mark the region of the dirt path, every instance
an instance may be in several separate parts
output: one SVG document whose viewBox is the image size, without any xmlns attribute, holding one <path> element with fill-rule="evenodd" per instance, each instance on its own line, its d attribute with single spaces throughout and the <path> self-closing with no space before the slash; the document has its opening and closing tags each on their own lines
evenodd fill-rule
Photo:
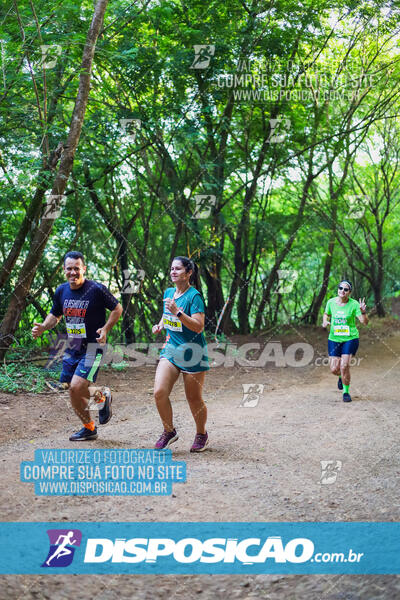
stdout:
<svg viewBox="0 0 400 600">
<path fill-rule="evenodd" d="M 174 485 L 173 497 L 89 497 L 55 498 L 34 496 L 33 485 L 19 482 L 19 465 L 22 460 L 32 460 L 36 448 L 77 447 L 68 441 L 68 434 L 76 428 L 76 420 L 69 408 L 67 394 L 34 396 L 0 395 L 2 426 L 0 433 L 2 485 L 0 491 L 2 521 L 400 521 L 398 485 L 400 451 L 398 441 L 400 370 L 400 336 L 398 331 L 387 337 L 387 331 L 375 329 L 362 336 L 359 354 L 360 364 L 352 369 L 352 403 L 344 404 L 327 367 L 312 364 L 301 368 L 268 366 L 264 368 L 237 367 L 213 369 L 207 377 L 205 393 L 209 412 L 210 449 L 200 456 L 188 452 L 195 433 L 180 381 L 173 394 L 175 422 L 181 438 L 173 447 L 173 458 L 187 462 L 187 483 Z M 393 598 L 400 597 L 400 578 L 396 576 L 136 576 L 90 577 L 90 586 L 86 576 L 0 576 L 0 598 L 46 599 L 51 598 L 162 598 L 246 598 L 343 600 Z M 116 374 L 102 373 L 100 383 L 111 381 L 115 392 L 115 414 L 109 424 L 99 429 L 100 437 L 89 447 L 110 448 L 151 448 L 161 430 L 152 400 L 154 367 L 143 367 Z M 321 485 L 321 460 L 341 461 L 342 466 L 334 485 Z M 244 408 L 242 384 L 265 385 L 257 406 Z M 313 345 L 316 357 L 326 355 L 324 338 L 317 331 L 307 333 L 307 341 Z M 284 347 L 294 341 L 302 341 L 302 332 L 281 339 Z"/>
</svg>

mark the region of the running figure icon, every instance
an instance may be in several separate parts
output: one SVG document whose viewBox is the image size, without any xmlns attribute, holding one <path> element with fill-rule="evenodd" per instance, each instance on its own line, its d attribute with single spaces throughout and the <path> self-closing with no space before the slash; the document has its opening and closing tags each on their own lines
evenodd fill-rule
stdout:
<svg viewBox="0 0 400 600">
<path fill-rule="evenodd" d="M 51 561 L 56 557 L 60 558 L 67 555 L 72 554 L 72 550 L 66 546 L 77 544 L 77 540 L 71 539 L 74 535 L 73 531 L 69 531 L 66 535 L 60 534 L 55 544 L 58 546 L 54 553 L 48 559 L 45 564 L 49 566 Z M 60 542 L 61 538 L 64 541 Z"/>
</svg>

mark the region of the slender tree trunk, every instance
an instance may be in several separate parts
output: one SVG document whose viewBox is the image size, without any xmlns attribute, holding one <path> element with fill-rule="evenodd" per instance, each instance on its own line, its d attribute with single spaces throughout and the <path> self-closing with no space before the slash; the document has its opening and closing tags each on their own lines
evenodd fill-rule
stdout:
<svg viewBox="0 0 400 600">
<path fill-rule="evenodd" d="M 242 274 L 241 281 L 241 285 L 239 293 L 237 309 L 239 325 L 239 332 L 242 334 L 249 334 L 249 326 L 248 303 L 248 290 L 249 282 L 247 278 L 244 279 Z"/>
<path fill-rule="evenodd" d="M 72 168 L 76 150 L 78 145 L 89 95 L 92 65 L 97 39 L 101 29 L 108 0 L 98 0 L 95 7 L 92 21 L 87 36 L 80 69 L 80 77 L 79 86 L 74 108 L 66 147 L 62 155 L 51 193 L 58 198 L 53 207 L 54 211 L 59 210 L 62 196 L 65 190 Z M 33 236 L 30 250 L 21 269 L 17 283 L 12 295 L 10 303 L 0 328 L 0 360 L 2 360 L 11 343 L 26 304 L 26 299 L 37 270 L 38 266 L 54 224 L 55 217 L 42 219 Z"/>
<path fill-rule="evenodd" d="M 333 217 L 332 215 L 333 223 L 330 235 L 327 252 L 325 258 L 322 283 L 318 293 L 316 297 L 314 297 L 311 305 L 302 319 L 305 322 L 313 325 L 317 324 L 319 313 L 323 302 L 327 292 L 332 264 L 333 260 L 333 256 L 336 238 L 336 224 L 337 206 L 336 203 Z"/>
<path fill-rule="evenodd" d="M 134 326 L 131 303 L 133 294 L 125 293 L 122 289 L 121 298 L 121 302 L 123 307 L 122 322 L 122 332 L 125 338 L 125 342 L 128 344 L 135 342 Z M 125 237 L 121 235 L 118 251 L 118 260 L 122 275 L 124 271 L 129 272 L 129 266 L 127 250 L 127 242 Z"/>
<path fill-rule="evenodd" d="M 385 317 L 386 313 L 383 303 L 382 292 L 381 287 L 377 282 L 377 284 L 373 286 L 374 299 L 375 303 L 376 315 L 379 317 Z"/>
<path fill-rule="evenodd" d="M 219 314 L 223 308 L 224 302 L 222 287 L 220 280 L 216 274 L 211 272 L 205 268 L 204 270 L 207 288 L 207 301 L 205 319 L 205 329 L 209 331 L 215 331 Z"/>
<path fill-rule="evenodd" d="M 33 223 L 35 223 L 39 217 L 45 193 L 49 187 L 53 174 L 50 169 L 49 160 L 50 156 L 44 155 L 41 169 L 38 176 L 38 185 L 36 191 L 24 217 L 9 253 L 0 269 L 0 287 L 1 289 L 9 278 L 22 249 Z M 54 88 L 58 91 L 53 95 L 49 108 L 47 119 L 47 128 L 51 125 L 56 114 L 57 105 L 60 98 L 73 76 L 72 74 L 67 78 L 65 83 L 61 86 L 61 80 L 65 69 L 62 68 L 57 71 L 57 77 Z"/>
<path fill-rule="evenodd" d="M 373 286 L 375 304 L 378 317 L 384 317 L 386 313 L 384 307 L 382 294 L 384 271 L 383 242 L 382 227 L 380 227 L 378 231 L 377 248 L 377 272 L 376 285 Z"/>
<path fill-rule="evenodd" d="M 289 238 L 282 251 L 277 257 L 274 265 L 271 271 L 264 289 L 261 301 L 257 311 L 254 329 L 257 331 L 261 329 L 262 323 L 262 319 L 266 306 L 270 299 L 270 295 L 280 267 L 290 250 L 294 241 L 299 228 L 300 228 L 302 221 L 309 190 L 314 178 L 310 169 L 306 180 L 304 184 L 303 191 L 298 212 Z"/>
<path fill-rule="evenodd" d="M 333 255 L 336 236 L 336 228 L 332 232 L 329 242 L 328 249 L 325 260 L 322 283 L 318 294 L 309 310 L 308 316 L 304 320 L 310 324 L 317 324 L 319 313 L 323 302 L 327 292 L 330 275 L 333 259 Z"/>
</svg>

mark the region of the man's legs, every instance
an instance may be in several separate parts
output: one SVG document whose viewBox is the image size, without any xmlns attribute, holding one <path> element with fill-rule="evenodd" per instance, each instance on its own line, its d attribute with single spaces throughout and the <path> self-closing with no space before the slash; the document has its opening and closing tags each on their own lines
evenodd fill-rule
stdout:
<svg viewBox="0 0 400 600">
<path fill-rule="evenodd" d="M 87 424 L 91 422 L 90 412 L 88 408 L 89 399 L 90 395 L 89 390 L 89 381 L 77 375 L 73 375 L 69 389 L 71 404 L 76 414 L 83 424 Z"/>
<path fill-rule="evenodd" d="M 83 379 L 87 381 L 87 390 L 80 388 L 78 381 L 77 390 L 78 400 L 83 397 L 88 401 L 91 395 L 93 401 L 86 403 L 86 415 L 90 412 L 90 408 L 94 408 L 98 410 L 99 418 L 99 423 L 102 425 L 108 423 L 112 416 L 112 395 L 110 389 L 106 387 L 94 386 L 102 361 L 103 354 L 97 350 L 96 352 L 89 352 L 81 358 L 75 370 L 75 374 L 79 379 Z M 75 407 L 73 402 L 74 409 Z"/>
<path fill-rule="evenodd" d="M 71 404 L 76 414 L 83 424 L 83 428 L 79 431 L 71 435 L 69 439 L 71 441 L 87 441 L 97 439 L 97 431 L 94 420 L 91 420 L 89 406 L 88 408 L 89 396 L 89 382 L 85 379 L 75 374 L 72 378 L 70 386 L 70 396 Z"/>
</svg>

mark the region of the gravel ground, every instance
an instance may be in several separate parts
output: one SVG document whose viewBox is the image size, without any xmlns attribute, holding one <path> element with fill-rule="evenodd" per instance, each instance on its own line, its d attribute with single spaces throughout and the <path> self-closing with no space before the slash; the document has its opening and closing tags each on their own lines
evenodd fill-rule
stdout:
<svg viewBox="0 0 400 600">
<path fill-rule="evenodd" d="M 181 380 L 176 386 L 172 396 L 179 439 L 172 447 L 174 459 L 187 461 L 187 483 L 174 485 L 173 497 L 35 497 L 32 484 L 19 482 L 19 465 L 22 460 L 32 460 L 35 448 L 76 448 L 67 438 L 79 425 L 69 406 L 67 393 L 34 395 L 0 395 L 0 408 L 3 426 L 0 431 L 2 484 L 0 494 L 2 521 L 400 521 L 398 478 L 400 453 L 398 444 L 400 335 L 379 325 L 370 329 L 362 338 L 359 354 L 360 364 L 352 369 L 352 403 L 344 404 L 328 369 L 312 363 L 305 367 L 215 368 L 207 375 L 205 391 L 209 414 L 210 449 L 197 456 L 188 452 L 194 435 L 193 423 L 185 400 Z M 321 575 L 298 576 L 262 575 L 140 576 L 136 575 L 96 576 L 71 575 L 23 576 L 0 576 L 0 599 L 117 598 L 171 598 L 178 600 L 190 598 L 247 598 L 332 600 L 400 598 L 400 580 L 399 576 Z M 98 382 L 110 384 L 114 391 L 114 416 L 109 424 L 99 429 L 99 437 L 90 448 L 151 448 L 161 431 L 152 398 L 154 367 L 142 367 L 116 374 L 104 369 Z M 320 485 L 322 460 L 342 461 L 335 484 Z M 243 384 L 265 385 L 256 407 L 243 406 Z M 315 349 L 315 357 L 326 356 L 325 341 L 319 330 L 307 330 L 307 341 Z M 282 338 L 283 346 L 305 340 L 304 330 Z"/>
</svg>

